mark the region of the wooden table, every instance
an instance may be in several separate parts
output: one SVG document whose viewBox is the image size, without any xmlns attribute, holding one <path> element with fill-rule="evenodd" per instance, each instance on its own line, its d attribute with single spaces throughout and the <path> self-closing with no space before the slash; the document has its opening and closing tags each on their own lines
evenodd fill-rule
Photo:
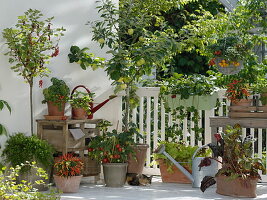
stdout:
<svg viewBox="0 0 267 200">
<path fill-rule="evenodd" d="M 213 134 L 217 133 L 217 128 L 221 127 L 224 128 L 228 125 L 234 126 L 236 124 L 241 124 L 239 125 L 243 128 L 267 128 L 267 118 L 238 118 L 220 117 L 210 117 L 210 124 L 212 136 L 212 142 L 215 142 L 215 138 L 214 138 Z"/>
<path fill-rule="evenodd" d="M 63 153 L 64 154 L 68 152 L 75 151 L 79 151 L 81 157 L 84 157 L 84 150 L 88 148 L 85 145 L 85 138 L 89 138 L 93 136 L 94 135 L 99 135 L 100 133 L 98 128 L 96 127 L 98 123 L 102 121 L 102 119 L 95 119 L 75 120 L 71 119 L 63 120 L 55 120 L 37 119 L 37 136 L 41 139 L 47 140 L 52 146 L 54 146 L 55 150 Z M 71 128 L 80 128 L 83 132 L 85 135 L 81 138 L 77 140 L 74 139 L 69 130 Z M 96 126 L 93 128 L 86 128 L 87 123 Z"/>
</svg>

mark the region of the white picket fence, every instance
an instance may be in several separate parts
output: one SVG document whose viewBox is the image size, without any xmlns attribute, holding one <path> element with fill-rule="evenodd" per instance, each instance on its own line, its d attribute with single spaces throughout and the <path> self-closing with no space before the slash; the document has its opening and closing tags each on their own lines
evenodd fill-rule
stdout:
<svg viewBox="0 0 267 200">
<path fill-rule="evenodd" d="M 132 122 L 138 124 L 141 133 L 144 137 L 144 139 L 136 142 L 144 142 L 150 146 L 147 153 L 146 166 L 146 172 L 156 174 L 160 173 L 157 165 L 152 163 L 152 157 L 153 151 L 157 146 L 159 141 L 168 140 L 165 135 L 167 126 L 171 126 L 173 122 L 172 117 L 170 113 L 166 113 L 163 102 L 159 97 L 160 88 L 154 87 L 144 87 L 138 89 L 137 94 L 140 98 L 140 103 L 138 107 L 133 110 L 132 117 Z M 194 132 L 186 127 L 194 127 L 194 123 L 189 119 L 185 118 L 182 124 L 183 126 L 183 137 L 182 139 L 192 146 L 196 145 L 200 146 L 211 142 L 211 138 L 210 117 L 217 116 L 226 116 L 228 111 L 227 107 L 229 103 L 224 96 L 225 90 L 220 90 L 218 97 L 218 101 L 221 102 L 221 106 L 217 108 L 209 110 L 199 110 L 200 118 L 198 126 L 204 130 L 203 134 L 204 136 L 202 141 L 196 141 Z M 254 145 L 254 153 L 257 153 L 257 157 L 263 157 L 263 155 L 266 151 L 267 138 L 262 136 L 266 135 L 266 130 L 250 128 L 250 130 L 244 128 L 242 131 L 244 136 L 248 134 L 254 135 L 257 139 Z M 267 177 L 265 174 L 263 177 L 265 180 Z"/>
</svg>

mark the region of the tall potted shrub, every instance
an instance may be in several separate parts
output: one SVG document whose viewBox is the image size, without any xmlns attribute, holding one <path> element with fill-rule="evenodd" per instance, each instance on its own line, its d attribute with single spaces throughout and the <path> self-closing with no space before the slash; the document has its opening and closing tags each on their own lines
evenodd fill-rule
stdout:
<svg viewBox="0 0 267 200">
<path fill-rule="evenodd" d="M 64 28 L 52 28 L 52 23 L 53 17 L 43 19 L 43 14 L 38 10 L 30 9 L 25 12 L 23 16 L 18 16 L 18 21 L 14 28 L 7 28 L 3 30 L 3 37 L 6 39 L 9 50 L 5 55 L 10 56 L 9 61 L 13 66 L 10 68 L 15 72 L 17 72 L 19 76 L 22 76 L 25 82 L 29 84 L 30 90 L 31 133 L 33 134 L 33 94 L 32 92 L 34 84 L 34 77 L 40 77 L 47 76 L 50 71 L 47 65 L 52 57 L 56 57 L 59 53 L 59 48 L 58 43 L 65 30 Z"/>
</svg>

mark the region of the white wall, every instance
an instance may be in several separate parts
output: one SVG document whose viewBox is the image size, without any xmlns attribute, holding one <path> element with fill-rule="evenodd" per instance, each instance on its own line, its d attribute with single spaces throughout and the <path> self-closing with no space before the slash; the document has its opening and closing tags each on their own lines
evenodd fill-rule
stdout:
<svg viewBox="0 0 267 200">
<path fill-rule="evenodd" d="M 86 85 L 91 91 L 96 93 L 96 102 L 101 102 L 100 100 L 108 98 L 108 95 L 112 93 L 110 82 L 106 74 L 102 69 L 95 71 L 89 69 L 85 71 L 80 69 L 79 65 L 69 63 L 67 55 L 72 44 L 82 47 L 88 46 L 96 55 L 105 57 L 105 50 L 101 50 L 96 43 L 91 41 L 91 35 L 89 26 L 84 25 L 90 20 L 91 21 L 98 19 L 95 0 L 32 0 L 0 0 L 0 33 L 5 28 L 12 27 L 17 21 L 17 16 L 22 15 L 30 8 L 39 10 L 43 13 L 45 17 L 56 17 L 53 21 L 54 27 L 63 27 L 67 29 L 59 44 L 60 54 L 58 57 L 51 59 L 49 66 L 52 72 L 49 78 L 43 78 L 44 84 L 44 88 L 50 85 L 50 78 L 54 76 L 65 80 L 71 89 L 79 84 Z M 30 134 L 30 117 L 29 94 L 29 88 L 28 84 L 24 83 L 23 79 L 10 69 L 10 65 L 8 62 L 8 57 L 3 54 L 8 51 L 1 33 L 0 35 L 0 99 L 6 100 L 11 105 L 12 109 L 11 115 L 5 110 L 0 113 L 0 121 L 8 130 L 11 133 L 21 131 Z M 42 118 L 46 113 L 46 105 L 40 103 L 43 99 L 42 90 L 38 86 L 39 78 L 36 78 L 33 92 L 34 104 L 34 119 Z M 105 108 L 96 114 L 94 118 L 104 118 L 116 123 L 118 114 L 113 104 L 119 103 L 119 98 L 107 104 Z M 34 126 L 36 131 L 36 122 Z M 110 92 L 106 93 L 107 89 Z M 107 114 L 106 112 L 112 113 Z"/>
</svg>

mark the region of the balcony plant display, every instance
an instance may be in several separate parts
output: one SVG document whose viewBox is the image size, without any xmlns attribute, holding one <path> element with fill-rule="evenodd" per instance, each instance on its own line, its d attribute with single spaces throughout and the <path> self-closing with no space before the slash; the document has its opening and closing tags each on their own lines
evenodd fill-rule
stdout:
<svg viewBox="0 0 267 200">
<path fill-rule="evenodd" d="M 22 168 L 23 167 L 28 166 L 33 169 L 36 173 L 36 175 L 39 179 L 35 185 L 45 185 L 48 187 L 50 187 L 43 182 L 43 178 L 47 177 L 47 175 L 43 169 L 36 166 L 36 163 L 27 163 L 19 165 L 18 165 L 13 168 L 7 168 L 5 167 L 0 169 L 0 198 L 3 199 L 17 200 L 24 199 L 33 199 L 54 200 L 59 200 L 60 198 L 60 194 L 53 189 L 51 187 L 50 190 L 46 192 L 41 192 L 35 189 L 35 187 L 32 182 L 29 182 L 25 180 L 21 183 L 17 183 L 16 181 L 19 175 Z"/>
<path fill-rule="evenodd" d="M 75 90 L 75 91 L 71 96 L 69 101 L 72 108 L 72 118 L 75 119 L 87 119 L 87 118 L 91 113 L 91 104 L 93 101 L 92 96 L 93 98 L 94 93 L 88 93 Z"/>
<path fill-rule="evenodd" d="M 58 160 L 54 165 L 55 170 L 57 175 L 53 175 L 56 186 L 58 189 L 65 193 L 74 193 L 78 192 L 82 176 L 81 173 L 82 173 L 83 165 L 84 165 L 82 161 L 79 157 L 77 157 L 72 154 L 68 153 L 61 156 Z"/>
<path fill-rule="evenodd" d="M 250 95 L 250 93 L 249 88 L 250 90 L 249 84 L 244 82 L 245 81 L 241 79 L 239 80 L 234 80 L 230 83 L 227 85 L 227 89 L 225 95 L 231 102 L 231 105 L 246 106 L 250 106 L 252 101 L 252 99 L 248 99 Z"/>
<path fill-rule="evenodd" d="M 30 102 L 31 124 L 31 134 L 33 134 L 33 94 L 32 94 L 34 83 L 35 78 L 38 77 L 48 76 L 50 71 L 47 65 L 52 57 L 56 57 L 59 53 L 59 48 L 58 44 L 61 36 L 63 36 L 64 28 L 53 28 L 52 23 L 53 17 L 43 19 L 43 14 L 38 10 L 30 9 L 25 12 L 23 16 L 18 16 L 18 21 L 14 28 L 7 28 L 3 30 L 3 36 L 6 40 L 9 50 L 5 55 L 9 55 L 9 63 L 12 64 L 11 69 L 15 72 L 20 76 L 22 76 L 24 81 L 29 84 L 30 90 Z"/>
<path fill-rule="evenodd" d="M 27 136 L 22 133 L 18 133 L 9 137 L 6 142 L 6 144 L 2 153 L 5 163 L 10 164 L 10 166 L 14 167 L 21 164 L 25 164 L 27 162 L 36 162 L 38 166 L 42 168 L 50 175 L 53 160 L 53 156 L 54 150 L 46 141 L 39 139 L 35 136 Z M 40 178 L 35 176 L 35 172 L 27 165 L 26 166 L 22 166 L 19 181 L 23 180 L 27 180 L 29 182 L 34 182 Z M 44 191 L 47 188 L 37 188 Z M 44 180 L 47 182 L 49 180 Z M 37 187 L 39 186 L 34 184 Z"/>
<path fill-rule="evenodd" d="M 222 167 L 216 175 L 217 188 L 216 192 L 219 194 L 236 197 L 245 197 L 256 198 L 256 186 L 259 179 L 261 179 L 260 175 L 258 170 L 265 170 L 264 166 L 260 158 L 254 158 L 252 155 L 253 149 L 252 145 L 255 139 L 248 135 L 246 138 L 242 138 L 242 131 L 241 126 L 237 124 L 233 127 L 229 126 L 227 128 L 219 140 L 219 145 L 223 145 Z"/>
<path fill-rule="evenodd" d="M 168 153 L 177 161 L 191 173 L 192 172 L 192 168 L 191 163 L 193 154 L 197 150 L 198 146 L 189 146 L 187 145 L 183 142 L 175 142 L 161 141 L 158 145 L 164 144 L 166 149 L 164 150 Z M 191 183 L 191 181 L 163 154 L 153 154 L 153 158 L 159 165 L 161 174 L 162 182 L 169 183 Z M 201 157 L 205 157 L 209 156 L 211 152 L 207 150 L 203 149 L 196 155 Z"/>
<path fill-rule="evenodd" d="M 133 149 L 132 145 L 134 141 L 132 137 L 132 133 L 128 131 L 118 133 L 115 129 L 111 132 L 107 132 L 104 136 L 95 136 L 89 144 L 88 152 L 89 156 L 102 162 L 105 184 L 109 187 L 121 187 L 125 184 L 126 178 L 128 157 L 130 153 L 133 153 Z"/>
<path fill-rule="evenodd" d="M 52 78 L 51 79 L 52 85 L 47 88 L 46 87 L 43 91 L 44 99 L 42 102 L 43 103 L 47 103 L 48 107 L 48 115 L 44 116 L 47 117 L 54 116 L 58 119 L 62 119 L 63 116 L 64 118 L 65 107 L 65 103 L 69 100 L 70 90 L 66 83 L 62 80 L 61 80 L 54 77 Z"/>
<path fill-rule="evenodd" d="M 0 111 L 4 109 L 6 107 L 9 111 L 11 114 L 11 108 L 9 104 L 5 101 L 0 99 Z M 7 134 L 7 132 L 5 128 L 1 123 L 0 126 L 0 135 L 5 134 Z"/>
</svg>

